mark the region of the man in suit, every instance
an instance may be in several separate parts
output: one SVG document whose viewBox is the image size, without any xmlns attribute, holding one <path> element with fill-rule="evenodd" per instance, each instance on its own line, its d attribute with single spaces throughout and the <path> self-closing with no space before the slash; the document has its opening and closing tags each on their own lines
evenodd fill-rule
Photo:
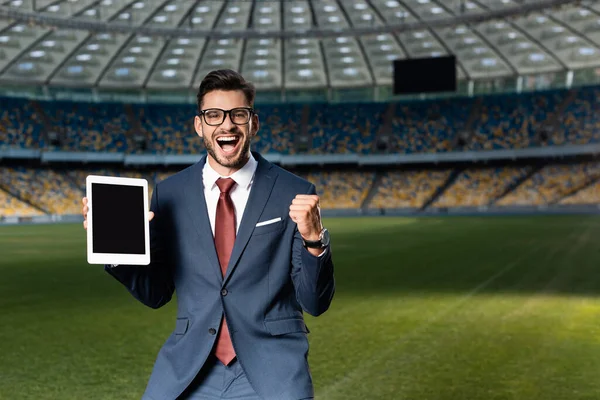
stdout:
<svg viewBox="0 0 600 400">
<path fill-rule="evenodd" d="M 106 266 L 105 270 L 123 284 L 139 301 L 155 309 L 166 304 L 177 290 L 178 310 L 174 330 L 159 352 L 143 398 L 150 400 L 188 399 L 246 399 L 289 400 L 312 399 L 314 394 L 307 358 L 308 354 L 307 328 L 303 318 L 303 311 L 317 317 L 329 308 L 335 289 L 332 257 L 327 230 L 322 227 L 318 198 L 314 185 L 272 164 L 250 149 L 250 143 L 259 130 L 259 119 L 253 108 L 255 88 L 239 74 L 230 70 L 217 70 L 208 74 L 201 83 L 197 96 L 199 113 L 194 120 L 195 129 L 208 151 L 199 162 L 159 183 L 153 191 L 151 203 L 151 264 L 147 266 Z M 83 215 L 87 215 L 87 204 L 84 198 Z"/>
</svg>

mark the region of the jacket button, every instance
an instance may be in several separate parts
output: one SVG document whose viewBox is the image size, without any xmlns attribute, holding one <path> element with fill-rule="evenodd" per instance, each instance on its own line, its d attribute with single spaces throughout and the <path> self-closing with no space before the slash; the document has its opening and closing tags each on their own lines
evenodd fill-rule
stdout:
<svg viewBox="0 0 600 400">
<path fill-rule="evenodd" d="M 222 289 L 221 291 L 221 295 L 224 296 L 226 296 L 228 293 L 227 289 Z"/>
<path fill-rule="evenodd" d="M 217 329 L 211 328 L 208 330 L 209 334 L 214 335 L 216 334 L 216 330 Z"/>
</svg>

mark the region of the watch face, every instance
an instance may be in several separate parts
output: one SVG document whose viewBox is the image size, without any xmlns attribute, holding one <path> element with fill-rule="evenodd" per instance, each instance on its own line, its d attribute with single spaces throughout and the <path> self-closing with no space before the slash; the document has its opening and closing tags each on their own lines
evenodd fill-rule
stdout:
<svg viewBox="0 0 600 400">
<path fill-rule="evenodd" d="M 313 248 L 323 248 L 328 246 L 329 244 L 330 239 L 328 230 L 324 228 L 321 233 L 319 239 L 315 241 L 310 241 L 304 240 L 304 244 L 306 247 Z"/>
<path fill-rule="evenodd" d="M 327 229 L 324 229 L 323 232 L 321 240 L 322 246 L 325 247 L 329 245 L 330 241 L 330 237 L 329 233 Z"/>
</svg>

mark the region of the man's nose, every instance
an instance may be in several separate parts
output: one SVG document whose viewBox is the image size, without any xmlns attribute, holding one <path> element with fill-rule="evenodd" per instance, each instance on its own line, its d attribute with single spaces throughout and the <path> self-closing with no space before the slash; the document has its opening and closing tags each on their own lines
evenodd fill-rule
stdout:
<svg viewBox="0 0 600 400">
<path fill-rule="evenodd" d="M 227 113 L 223 122 L 221 125 L 221 128 L 228 131 L 235 126 L 232 121 L 232 117 L 231 113 Z"/>
</svg>

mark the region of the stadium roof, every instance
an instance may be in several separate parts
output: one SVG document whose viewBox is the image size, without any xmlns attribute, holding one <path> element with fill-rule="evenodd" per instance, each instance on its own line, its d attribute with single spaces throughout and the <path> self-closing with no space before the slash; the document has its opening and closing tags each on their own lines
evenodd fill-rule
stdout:
<svg viewBox="0 0 600 400">
<path fill-rule="evenodd" d="M 0 21 L 0 83 L 25 83 L 108 88 L 182 89 L 196 87 L 207 72 L 217 68 L 230 68 L 240 71 L 262 89 L 331 87 L 338 88 L 392 84 L 392 59 L 433 57 L 451 54 L 458 56 L 458 79 L 481 79 L 570 70 L 600 66 L 600 4 L 596 2 L 566 2 L 560 7 L 539 7 L 540 1 L 496 0 L 253 0 L 208 1 L 202 0 L 0 0 L 0 10 L 4 16 Z M 502 14 L 503 10 L 524 10 L 539 4 L 536 11 Z"/>
</svg>

